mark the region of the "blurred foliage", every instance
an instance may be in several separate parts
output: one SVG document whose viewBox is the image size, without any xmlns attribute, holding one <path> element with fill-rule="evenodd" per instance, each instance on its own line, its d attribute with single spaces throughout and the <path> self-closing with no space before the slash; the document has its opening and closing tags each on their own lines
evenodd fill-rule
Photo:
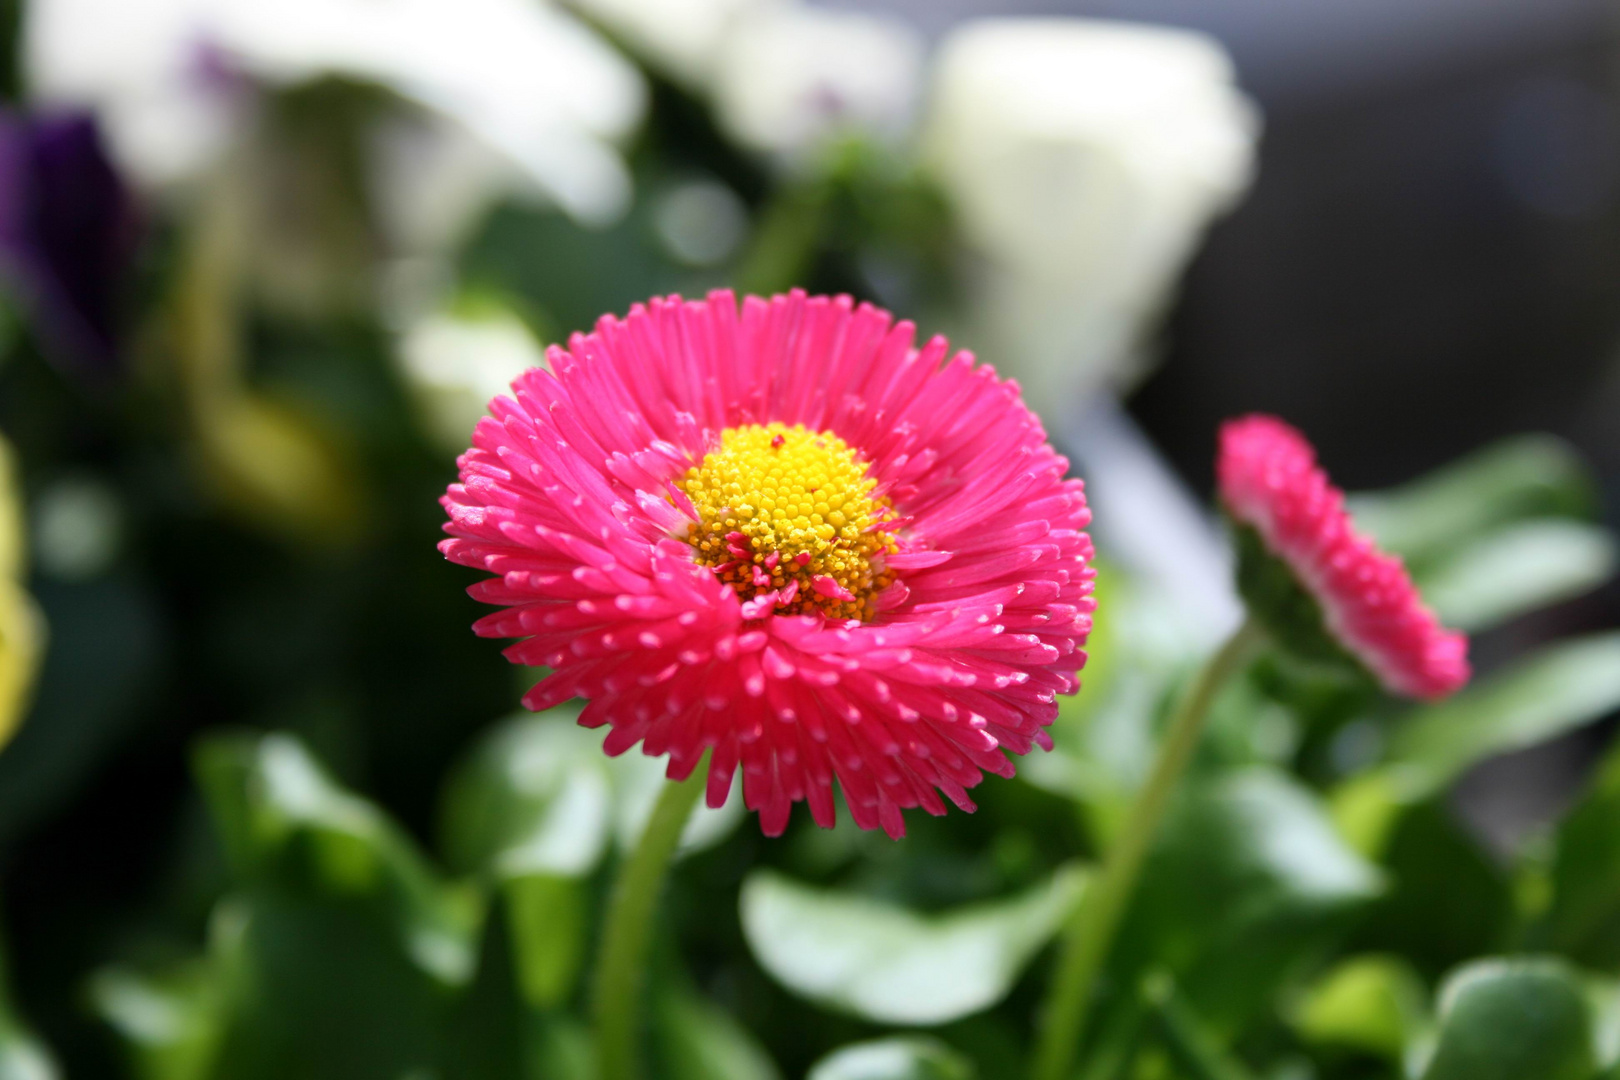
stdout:
<svg viewBox="0 0 1620 1080">
<path fill-rule="evenodd" d="M 1156 846 L 1109 970 L 1083 1076 L 1135 1078 L 1596 1077 L 1620 1055 L 1610 1035 L 1620 890 L 1614 765 L 1605 765 L 1556 830 L 1506 866 L 1453 818 L 1443 793 L 1473 763 L 1590 722 L 1620 705 L 1612 635 L 1548 645 L 1438 706 L 1404 707 L 1328 668 L 1266 656 L 1222 696 L 1205 749 Z M 433 856 L 384 809 L 332 775 L 309 748 L 343 762 L 328 702 L 276 722 L 288 733 L 210 735 L 195 752 L 195 774 L 222 852 L 203 950 L 189 955 L 138 936 L 88 982 L 96 1011 L 122 1038 L 129 1067 L 149 1080 L 260 1075 L 591 1077 L 580 1017 L 608 876 L 637 835 L 662 780 L 659 765 L 635 755 L 609 760 L 571 707 L 501 723 L 453 757 L 435 814 Z M 766 1080 L 787 1076 L 921 1080 L 1022 1076 L 1042 953 L 1084 884 L 1078 826 L 1107 828 L 1109 804 L 1131 788 L 1127 767 L 1110 789 L 1075 783 L 1079 805 L 1067 806 L 1062 783 L 1141 756 L 1102 729 L 1125 724 L 1150 734 L 1187 665 L 1174 641 L 1156 641 L 1152 595 L 1110 570 L 1102 587 L 1117 619 L 1099 641 L 1093 699 L 1077 698 L 1057 727 L 1056 769 L 1032 769 L 1030 781 L 986 786 L 980 815 L 924 821 L 899 845 L 843 825 L 827 833 L 799 821 L 781 842 L 765 842 L 735 809 L 700 812 L 690 824 L 663 913 L 649 989 L 648 1040 L 655 1077 Z"/>
<path fill-rule="evenodd" d="M 1033 953 L 1053 937 L 1083 888 L 1084 877 L 1069 867 L 1035 889 L 1006 900 L 964 908 L 943 916 L 923 917 L 861 898 L 806 888 L 764 870 L 745 879 L 739 899 L 744 933 L 756 958 L 774 978 L 810 999 L 883 1023 L 933 1026 L 977 1012 L 1003 997 Z"/>
<path fill-rule="evenodd" d="M 854 1044 L 840 1049 L 816 1064 L 807 1075 L 807 1080 L 972 1080 L 976 1072 L 970 1061 L 936 1040 L 916 1037 L 899 1037 Z"/>
</svg>

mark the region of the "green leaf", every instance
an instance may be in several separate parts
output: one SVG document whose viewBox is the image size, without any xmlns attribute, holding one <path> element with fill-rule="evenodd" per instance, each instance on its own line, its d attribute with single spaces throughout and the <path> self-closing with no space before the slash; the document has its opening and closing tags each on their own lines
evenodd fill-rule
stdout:
<svg viewBox="0 0 1620 1080">
<path fill-rule="evenodd" d="M 445 1035 L 464 1026 L 450 1023 L 454 998 L 442 981 L 421 968 L 376 906 L 356 897 L 321 895 L 259 879 L 246 894 L 216 906 L 205 956 L 152 977 L 115 969 L 101 973 L 91 983 L 91 1002 L 124 1038 L 142 1080 L 279 1080 L 290 1075 L 310 1080 L 390 1080 L 438 1065 L 446 1050 Z"/>
<path fill-rule="evenodd" d="M 520 988 L 522 955 L 514 945 L 515 924 L 506 895 L 497 895 L 485 920 L 476 971 L 469 985 L 450 1002 L 441 1042 L 442 1075 L 448 1080 L 516 1080 L 528 1074 L 528 1066 L 539 1049 L 541 1014 L 527 1006 Z"/>
<path fill-rule="evenodd" d="M 744 882 L 740 904 L 743 932 L 756 959 L 783 985 L 816 1002 L 882 1023 L 936 1025 L 988 1008 L 1005 996 L 1027 962 L 1055 933 L 1079 896 L 1085 875 L 1071 866 L 1045 883 L 1015 897 L 966 907 L 943 915 L 927 916 L 857 895 L 807 887 L 767 870 L 754 871 Z"/>
<path fill-rule="evenodd" d="M 17 1028 L 6 1027 L 0 1030 L 0 1080 L 58 1080 L 60 1073 L 54 1061 L 41 1044 L 29 1034 Z"/>
<path fill-rule="evenodd" d="M 1173 978 L 1163 972 L 1154 972 L 1145 981 L 1141 993 L 1151 1009 L 1169 1054 L 1192 1080 L 1253 1080 L 1252 1074 L 1245 1065 L 1227 1052 L 1202 1020 L 1177 991 Z"/>
<path fill-rule="evenodd" d="M 633 751 L 609 759 L 601 747 L 606 733 L 578 727 L 579 705 L 566 705 L 537 715 L 521 714 L 496 728 L 455 772 L 447 787 L 440 818 L 448 862 L 459 871 L 504 875 L 587 876 L 599 866 L 615 838 L 626 850 L 635 842 L 664 782 L 664 762 Z M 703 807 L 696 811 L 683 836 L 682 852 L 698 851 L 723 840 L 745 815 L 740 800 L 733 796 L 720 811 Z"/>
<path fill-rule="evenodd" d="M 507 878 L 502 890 L 509 922 L 509 930 L 520 988 L 526 1001 L 539 1010 L 563 1005 L 572 993 L 585 958 L 590 926 L 585 885 L 575 878 L 536 874 Z"/>
<path fill-rule="evenodd" d="M 1347 779 L 1329 794 L 1330 813 L 1337 829 L 1355 851 L 1370 859 L 1380 859 L 1404 813 L 1430 793 L 1427 784 L 1396 769 L 1370 769 Z"/>
<path fill-rule="evenodd" d="M 1315 795 L 1282 772 L 1261 767 L 1227 773 L 1189 787 L 1172 809 L 1146 868 L 1114 961 L 1119 979 L 1160 967 L 1172 974 L 1194 1010 L 1219 1032 L 1228 1035 L 1271 1001 L 1278 987 L 1308 966 L 1385 887 L 1381 873 L 1341 840 Z"/>
<path fill-rule="evenodd" d="M 974 1080 L 978 1073 L 970 1060 L 939 1040 L 916 1036 L 899 1036 L 853 1044 L 840 1048 L 817 1062 L 807 1074 L 806 1080 Z"/>
<path fill-rule="evenodd" d="M 1616 572 L 1617 546 L 1613 535 L 1604 528 L 1568 520 L 1548 519 L 1513 525 L 1477 539 L 1417 578 L 1421 593 L 1445 624 L 1469 631 L 1483 630 L 1535 609 L 1575 597 L 1603 584 Z"/>
<path fill-rule="evenodd" d="M 656 1019 L 666 1077 L 670 1080 L 781 1080 L 781 1075 L 769 1055 L 753 1036 L 726 1011 L 694 994 L 671 990 L 660 995 Z"/>
<path fill-rule="evenodd" d="M 1528 435 L 1505 440 L 1450 464 L 1426 476 L 1395 489 L 1352 496 L 1347 500 L 1359 526 L 1369 532 L 1381 545 L 1416 563 L 1448 553 L 1505 524 L 1540 516 L 1591 517 L 1597 508 L 1596 486 L 1585 463 L 1567 443 L 1547 435 Z"/>
<path fill-rule="evenodd" d="M 123 969 L 108 969 L 97 973 L 90 982 L 90 1000 L 97 1013 L 121 1034 L 133 1054 L 136 1071 L 143 1080 L 204 1080 L 210 1075 L 222 1035 L 226 1004 L 212 969 L 202 962 L 183 966 L 163 978 L 148 977 Z M 0 1069 L 0 1078 L 9 1075 Z"/>
<path fill-rule="evenodd" d="M 530 1075 L 548 1080 L 598 1080 L 599 1075 L 589 1031 L 584 1024 L 568 1014 L 555 1013 L 544 1017 L 541 1023 Z"/>
<path fill-rule="evenodd" d="M 528 976 L 540 997 L 563 994 L 579 965 L 568 940 L 550 941 L 538 964 L 510 944 L 526 921 L 551 916 L 576 951 L 579 932 L 560 915 L 568 906 L 523 877 L 509 878 L 485 917 L 478 893 L 445 884 L 406 834 L 373 804 L 338 785 L 290 736 L 236 736 L 207 738 L 196 752 L 196 768 L 226 850 L 236 892 L 215 909 L 208 952 L 186 983 L 187 970 L 155 979 L 107 978 L 100 983 L 101 1010 L 122 1030 L 152 1080 L 274 1080 L 293 1075 L 315 1080 L 386 1080 L 426 1072 L 456 1080 L 515 1076 L 541 1051 L 537 1015 L 525 1005 L 519 984 Z M 163 1015 L 187 1021 L 153 1029 L 140 1027 Z"/>
<path fill-rule="evenodd" d="M 1415 965 L 1425 977 L 1433 978 L 1471 957 L 1503 949 L 1514 916 L 1513 897 L 1506 873 L 1470 832 L 1459 824 L 1443 799 L 1436 797 L 1414 806 L 1403 807 L 1381 848 L 1381 859 L 1392 887 L 1360 920 L 1353 942 L 1359 951 L 1396 953 Z"/>
<path fill-rule="evenodd" d="M 1539 939 L 1549 947 L 1595 969 L 1611 969 L 1620 964 L 1620 745 L 1612 747 L 1585 794 L 1560 824 L 1555 834 L 1551 873 L 1551 902 L 1538 930 Z"/>
<path fill-rule="evenodd" d="M 1568 640 L 1542 650 L 1502 672 L 1469 687 L 1446 702 L 1413 710 L 1397 727 L 1389 748 L 1388 765 L 1420 779 L 1426 790 L 1436 790 L 1481 760 L 1504 752 L 1533 745 L 1603 717 L 1620 706 L 1620 633 L 1609 633 Z"/>
<path fill-rule="evenodd" d="M 665 780 L 663 762 L 633 751 L 613 760 L 602 752 L 603 733 L 578 726 L 579 706 L 570 704 L 538 715 L 523 714 L 494 729 L 453 773 L 441 804 L 441 834 L 449 862 L 458 870 L 490 880 L 504 898 L 522 995 L 534 1007 L 546 1010 L 566 1002 L 577 982 L 590 932 L 585 879 L 597 870 L 616 841 L 627 847 L 635 841 Z M 697 810 L 683 837 L 683 853 L 699 850 L 722 840 L 744 815 L 740 800 L 734 796 L 722 810 Z"/>
<path fill-rule="evenodd" d="M 1594 1052 L 1601 1067 L 1603 1077 L 1612 1077 L 1615 1071 L 1620 1069 L 1620 981 L 1595 975 L 1583 970 L 1581 976 L 1592 1018 Z"/>
<path fill-rule="evenodd" d="M 60 1073 L 54 1059 L 45 1047 L 27 1028 L 17 1016 L 11 1002 L 3 955 L 0 955 L 0 1080 L 58 1080 Z"/>
<path fill-rule="evenodd" d="M 235 1006 L 213 1075 L 236 1080 L 273 1080 L 294 1075 L 306 1080 L 386 1080 L 432 1067 L 442 1054 L 455 997 L 443 981 L 425 969 L 374 905 L 327 895 L 312 895 L 261 887 L 226 917 L 228 942 L 215 948 L 228 957 Z"/>
<path fill-rule="evenodd" d="M 1596 1074 L 1591 1017 L 1578 976 L 1561 962 L 1545 958 L 1481 959 L 1448 978 L 1439 995 L 1439 1030 L 1433 1055 L 1419 1075 L 1424 1080 L 1588 1080 Z"/>
<path fill-rule="evenodd" d="M 1427 1020 L 1426 989 L 1417 972 L 1400 957 L 1388 955 L 1360 955 L 1343 960 L 1318 979 L 1305 993 L 1293 1011 L 1293 1028 L 1305 1042 L 1319 1045 L 1345 1047 L 1399 1061 L 1407 1045 Z"/>
<path fill-rule="evenodd" d="M 612 790 L 599 735 L 577 726 L 578 707 L 565 707 L 537 716 L 521 716 L 495 729 L 454 773 L 447 784 L 442 817 L 443 845 L 448 863 L 459 872 L 486 871 L 500 876 L 529 874 L 579 876 L 590 873 L 600 863 L 611 837 Z"/>
<path fill-rule="evenodd" d="M 407 836 L 374 805 L 336 785 L 295 737 L 276 734 L 261 736 L 215 736 L 200 743 L 194 764 L 235 873 L 245 881 L 268 883 L 304 896 L 361 900 L 375 906 L 396 929 L 409 955 L 421 968 L 450 985 L 466 982 L 475 961 L 473 935 L 478 913 L 470 897 L 444 886 Z"/>
<path fill-rule="evenodd" d="M 1546 648 L 1485 679 L 1475 682 L 1447 702 L 1412 709 L 1396 722 L 1383 765 L 1351 777 L 1330 795 L 1336 822 L 1359 851 L 1377 857 L 1404 813 L 1434 797 L 1467 769 L 1490 757 L 1540 743 L 1592 722 L 1620 707 L 1620 632 L 1565 640 Z"/>
</svg>

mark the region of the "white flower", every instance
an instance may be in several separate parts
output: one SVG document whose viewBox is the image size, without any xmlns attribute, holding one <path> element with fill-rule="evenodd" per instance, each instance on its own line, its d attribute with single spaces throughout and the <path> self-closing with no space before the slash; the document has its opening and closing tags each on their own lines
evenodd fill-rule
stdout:
<svg viewBox="0 0 1620 1080">
<path fill-rule="evenodd" d="M 889 138 L 904 135 L 912 123 L 923 56 L 921 36 L 908 24 L 894 18 L 787 3 L 759 5 L 738 20 L 721 45 L 710 84 L 716 118 L 723 131 L 745 146 L 793 158 L 842 133 L 854 130 Z"/>
<path fill-rule="evenodd" d="M 831 137 L 852 130 L 887 138 L 908 132 L 913 118 L 924 50 L 920 34 L 898 18 L 814 6 L 795 0 L 566 0 L 575 9 L 609 31 L 657 70 L 710 99 L 718 125 L 727 136 L 747 147 L 792 159 L 801 158 Z"/>
<path fill-rule="evenodd" d="M 442 312 L 423 319 L 402 334 L 398 351 L 399 366 L 418 405 L 425 428 L 434 441 L 451 453 L 466 447 L 472 431 L 494 397 L 509 393 L 511 381 L 524 371 L 544 363 L 543 347 L 526 325 L 512 313 L 490 304 L 465 312 Z"/>
<path fill-rule="evenodd" d="M 612 219 L 629 201 L 629 177 L 612 143 L 634 127 L 644 108 L 645 87 L 635 68 L 576 20 L 536 0 L 118 0 L 30 0 L 25 31 L 27 66 L 34 95 L 46 101 L 97 107 L 117 155 L 137 179 L 157 186 L 188 178 L 216 157 L 237 121 L 241 76 L 273 86 L 293 86 L 331 75 L 372 82 L 467 128 L 507 158 L 568 212 L 587 220 Z"/>
<path fill-rule="evenodd" d="M 221 87 L 216 92 L 207 58 L 203 0 L 29 0 L 23 14 L 23 60 L 32 97 L 47 103 L 96 108 L 116 159 L 137 181 L 163 187 L 184 179 L 206 165 L 229 134 L 232 103 Z"/>
<path fill-rule="evenodd" d="M 968 23 L 946 38 L 939 57 L 926 136 L 927 154 L 970 244 L 983 256 L 977 302 L 987 335 L 998 349 L 997 366 L 1021 378 L 1036 397 L 1056 393 L 1069 399 L 1119 377 L 1211 219 L 1234 203 L 1250 182 L 1259 123 L 1256 109 L 1235 86 L 1231 61 L 1215 41 L 1195 32 L 1082 19 L 1013 19 Z"/>
</svg>

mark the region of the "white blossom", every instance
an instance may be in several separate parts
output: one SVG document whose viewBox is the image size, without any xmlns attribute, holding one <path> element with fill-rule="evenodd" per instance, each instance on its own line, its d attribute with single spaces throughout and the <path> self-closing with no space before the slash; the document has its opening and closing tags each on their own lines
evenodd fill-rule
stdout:
<svg viewBox="0 0 1620 1080">
<path fill-rule="evenodd" d="M 888 139 L 906 134 L 913 120 L 924 51 L 920 35 L 907 23 L 890 17 L 790 3 L 760 4 L 738 20 L 723 41 L 711 81 L 714 109 L 720 128 L 742 145 L 792 158 L 814 149 L 829 138 L 853 130 Z"/>
<path fill-rule="evenodd" d="M 477 135 L 575 217 L 608 220 L 622 211 L 629 199 L 629 176 L 613 144 L 640 122 L 646 90 L 636 69 L 574 18 L 539 0 L 143 0 L 31 0 L 26 15 L 26 64 L 32 92 L 41 101 L 97 108 L 120 163 L 149 187 L 188 180 L 218 155 L 241 119 L 240 98 L 256 84 L 282 88 L 333 75 L 375 83 Z"/>
<path fill-rule="evenodd" d="M 1036 399 L 1057 393 L 1067 400 L 1123 378 L 1152 316 L 1157 314 L 1211 219 L 1231 206 L 1250 183 L 1259 124 L 1256 109 L 1236 87 L 1231 61 L 1214 40 L 1190 31 L 1084 19 L 1007 19 L 968 23 L 947 36 L 938 59 L 925 139 L 929 161 L 955 207 L 964 236 L 982 258 L 976 280 L 978 317 L 1000 368 L 1021 378 Z"/>
</svg>

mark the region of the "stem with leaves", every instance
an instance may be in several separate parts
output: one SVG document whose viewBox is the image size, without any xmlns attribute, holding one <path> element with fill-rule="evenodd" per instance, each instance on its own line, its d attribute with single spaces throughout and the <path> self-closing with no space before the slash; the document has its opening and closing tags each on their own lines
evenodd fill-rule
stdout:
<svg viewBox="0 0 1620 1080">
<path fill-rule="evenodd" d="M 1086 1028 L 1093 990 L 1170 799 L 1196 750 L 1211 702 L 1229 677 L 1245 668 L 1263 634 L 1252 617 L 1236 630 L 1199 673 L 1174 711 L 1148 778 L 1136 796 L 1120 832 L 1107 853 L 1100 874 L 1088 885 L 1065 931 L 1057 973 L 1049 989 L 1042 1015 L 1032 1074 L 1033 1080 L 1068 1080 Z"/>
</svg>

